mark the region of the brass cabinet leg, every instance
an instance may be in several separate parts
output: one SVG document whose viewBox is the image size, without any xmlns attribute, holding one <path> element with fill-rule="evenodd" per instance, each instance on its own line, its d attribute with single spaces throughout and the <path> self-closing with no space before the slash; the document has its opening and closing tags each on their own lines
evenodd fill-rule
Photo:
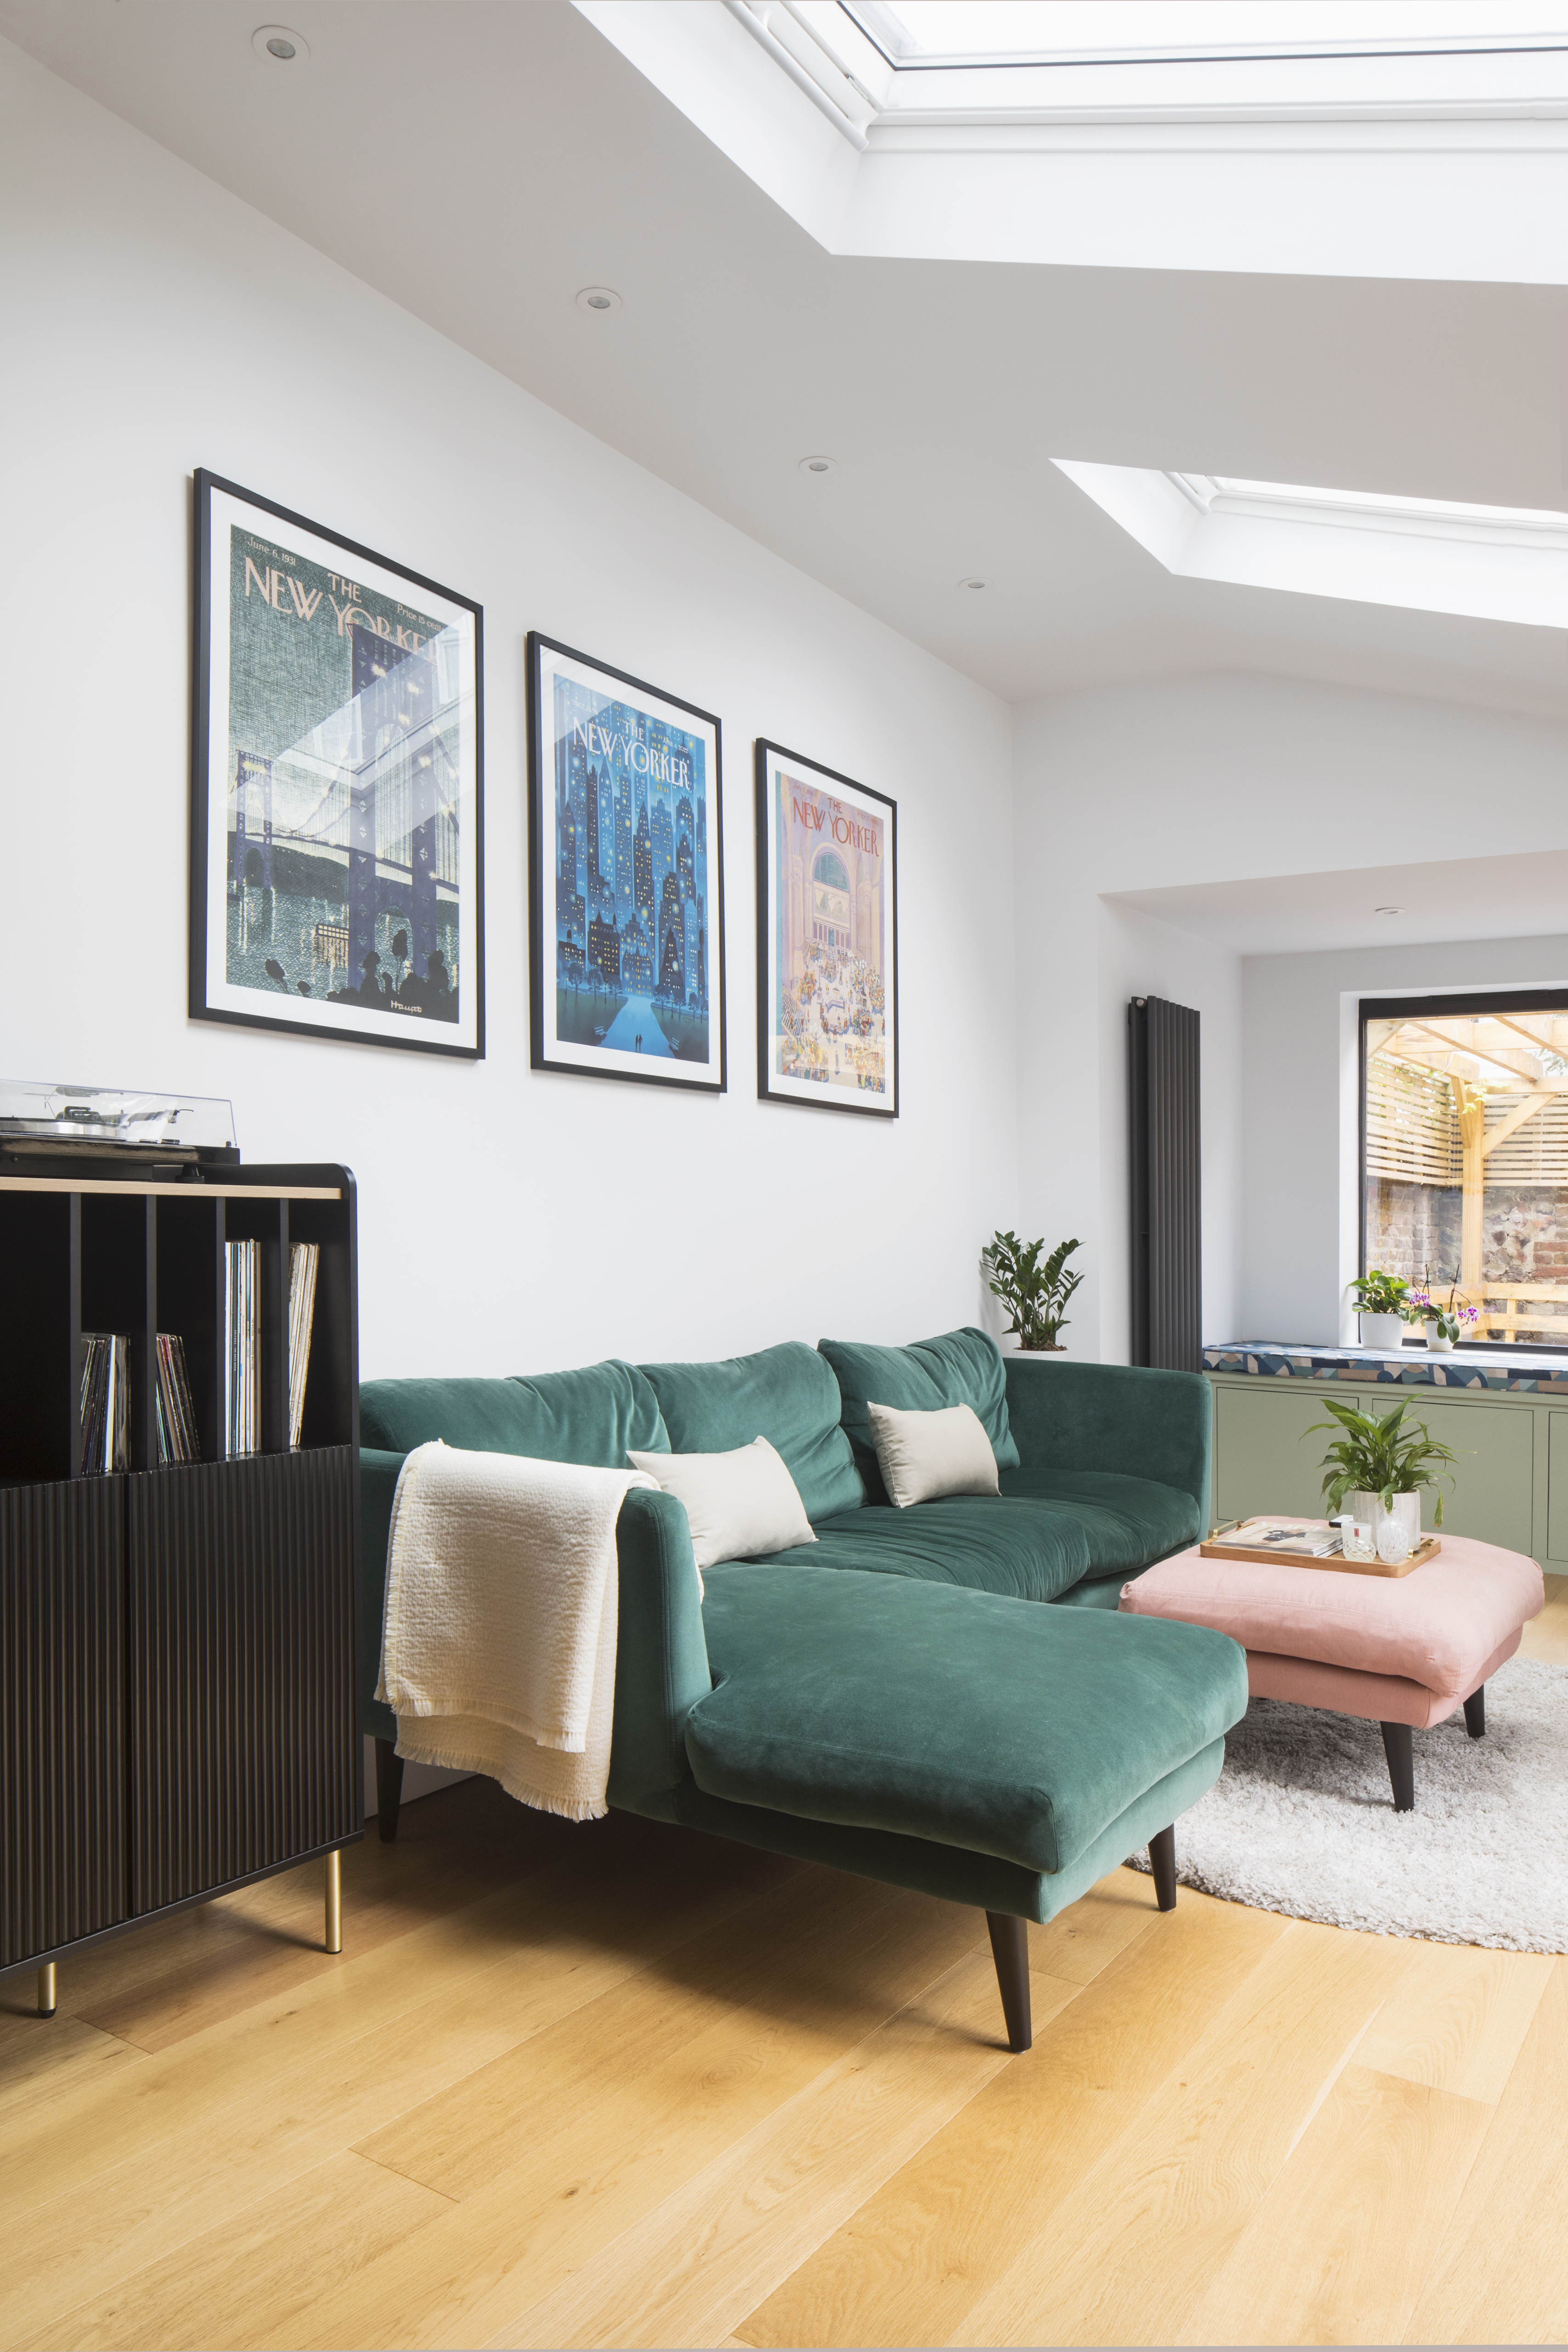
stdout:
<svg viewBox="0 0 1568 2352">
<path fill-rule="evenodd" d="M 56 2014 L 58 1991 L 57 1963 L 49 1962 L 40 1966 L 37 1972 L 37 2007 L 39 2017 L 49 2018 Z"/>
<path fill-rule="evenodd" d="M 325 1915 L 324 1947 L 329 1953 L 337 1954 L 342 1950 L 341 1850 L 334 1849 L 325 1856 Z"/>
</svg>

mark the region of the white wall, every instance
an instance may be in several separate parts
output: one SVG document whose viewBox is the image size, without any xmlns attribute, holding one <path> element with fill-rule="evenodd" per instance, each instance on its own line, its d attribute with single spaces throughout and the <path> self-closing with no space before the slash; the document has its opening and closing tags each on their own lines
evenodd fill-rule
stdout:
<svg viewBox="0 0 1568 2352">
<path fill-rule="evenodd" d="M 1356 1336 L 1344 1289 L 1358 1272 L 1359 1214 L 1358 1002 L 1363 996 L 1423 994 L 1447 989 L 1568 985 L 1568 935 L 1248 958 L 1243 961 L 1245 1141 L 1243 1154 L 1244 1269 L 1238 1328 L 1230 1336 L 1332 1344 Z"/>
<path fill-rule="evenodd" d="M 5 783 L 5 1073 L 228 1095 L 247 1158 L 341 1158 L 360 1181 L 363 1372 L 543 1370 L 605 1356 L 711 1356 L 825 1332 L 898 1340 L 975 1318 L 981 1241 L 1017 1215 L 1012 970 L 1010 730 L 1005 706 L 608 449 L 0 42 L 0 419 L 7 474 L 0 616 L 8 684 Z M 200 463 L 483 602 L 486 617 L 487 1059 L 479 1065 L 190 1023 L 185 1016 L 191 470 Z M 721 715 L 731 1091 L 709 1098 L 528 1070 L 523 639 L 532 625 Z M 900 805 L 902 1116 L 895 1125 L 756 1102 L 752 739 L 762 731 L 894 795 Z"/>
<path fill-rule="evenodd" d="M 1325 982 L 1335 1008 L 1298 1076 L 1260 1096 L 1257 1055 L 1243 1066 L 1240 961 L 1218 926 L 1202 937 L 1113 904 L 1117 893 L 1568 846 L 1568 730 L 1547 720 L 1274 677 L 1235 674 L 1160 679 L 1044 698 L 1015 711 L 1020 987 L 1021 1210 L 1025 1231 L 1081 1234 L 1089 1272 L 1073 1337 L 1084 1351 L 1124 1361 L 1128 1346 L 1124 1003 L 1131 994 L 1154 992 L 1198 1008 L 1204 1023 L 1205 1336 L 1331 1337 L 1336 1329 L 1342 1208 L 1337 997 L 1353 977 Z M 1294 1235 L 1276 1230 L 1262 1170 L 1270 1158 L 1289 1161 L 1320 1239 L 1299 1258 Z M 1409 985 L 1486 979 L 1486 947 L 1364 952 L 1367 970 L 1390 952 L 1415 956 Z M 1526 941 L 1500 949 L 1496 978 L 1532 964 Z M 1249 1024 L 1267 966 L 1276 959 L 1248 960 Z M 1293 1141 L 1278 1151 L 1274 1121 L 1287 1108 Z M 1282 970 L 1278 987 L 1289 1000 L 1294 982 Z"/>
</svg>

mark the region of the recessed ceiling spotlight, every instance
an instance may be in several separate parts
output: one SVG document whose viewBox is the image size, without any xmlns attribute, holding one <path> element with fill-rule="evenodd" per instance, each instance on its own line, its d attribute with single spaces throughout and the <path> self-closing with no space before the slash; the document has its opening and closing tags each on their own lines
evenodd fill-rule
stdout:
<svg viewBox="0 0 1568 2352">
<path fill-rule="evenodd" d="M 799 470 L 814 476 L 824 476 L 835 470 L 837 461 L 827 456 L 817 454 L 803 457 L 798 463 Z"/>
<path fill-rule="evenodd" d="M 985 578 L 979 576 L 968 576 L 962 579 L 958 583 L 961 590 L 973 592 L 984 591 L 987 584 Z"/>
<path fill-rule="evenodd" d="M 307 60 L 310 55 L 309 46 L 299 33 L 280 25 L 264 25 L 252 35 L 252 50 L 266 63 L 281 65 Z"/>
<path fill-rule="evenodd" d="M 602 287 L 588 287 L 580 290 L 575 297 L 576 306 L 583 310 L 602 315 L 617 310 L 623 306 L 621 297 L 612 289 Z"/>
<path fill-rule="evenodd" d="M 1377 915 L 1386 917 L 1394 917 L 1401 915 L 1405 911 L 1403 907 L 1393 905 L 1381 905 L 1374 908 L 1373 912 Z"/>
</svg>

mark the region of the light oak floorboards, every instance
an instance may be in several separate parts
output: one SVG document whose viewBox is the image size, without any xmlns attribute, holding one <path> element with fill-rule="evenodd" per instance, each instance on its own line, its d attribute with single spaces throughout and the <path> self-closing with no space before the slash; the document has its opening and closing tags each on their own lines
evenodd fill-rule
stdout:
<svg viewBox="0 0 1568 2352">
<path fill-rule="evenodd" d="M 1524 1627 L 1518 1655 L 1547 1664 L 1568 1664 L 1568 1576 L 1545 1574 L 1546 1604 L 1540 1615 Z"/>
<path fill-rule="evenodd" d="M 1352 1935 L 1183 1894 L 1173 1916 L 1156 1914 L 1148 1878 L 1120 1870 L 1030 1941 L 1036 2047 L 1008 2055 L 983 1917 L 975 1913 L 622 1816 L 584 1830 L 528 1814 L 478 1780 L 407 1807 L 396 1845 L 370 1841 L 345 1856 L 344 1953 L 321 1952 L 320 1868 L 294 1873 L 62 1966 L 58 2019 L 29 2015 L 30 1977 L 0 1984 L 0 2339 L 18 2352 L 109 2347 L 746 2346 L 1023 2343 L 1562 2342 L 1568 2334 L 1568 1962 Z M 1552 1607 L 1568 1622 L 1568 1580 L 1552 1579 Z"/>
</svg>

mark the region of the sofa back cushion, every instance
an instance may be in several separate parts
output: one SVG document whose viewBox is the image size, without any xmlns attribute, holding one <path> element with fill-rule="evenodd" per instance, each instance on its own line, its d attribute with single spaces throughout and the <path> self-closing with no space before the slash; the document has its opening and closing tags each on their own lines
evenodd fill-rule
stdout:
<svg viewBox="0 0 1568 2352">
<path fill-rule="evenodd" d="M 992 1445 L 998 1469 L 1017 1467 L 1020 1459 L 1009 1428 L 1004 1361 L 994 1341 L 979 1327 L 969 1327 L 901 1348 L 822 1339 L 818 1349 L 833 1369 L 842 1398 L 842 1423 L 870 1504 L 889 1501 L 872 1441 L 868 1405 L 870 1401 L 905 1412 L 939 1410 L 965 1402 L 977 1415 Z"/>
<path fill-rule="evenodd" d="M 866 1497 L 847 1437 L 840 1424 L 841 1396 L 830 1365 L 819 1353 L 802 1342 L 789 1342 L 750 1356 L 708 1363 L 655 1363 L 641 1367 L 662 1411 L 667 1444 L 679 1453 L 725 1453 L 765 1436 L 784 1460 L 811 1522 L 858 1506 Z"/>
<path fill-rule="evenodd" d="M 428 1378 L 372 1381 L 361 1390 L 361 1442 L 366 1447 L 403 1454 L 434 1439 L 474 1451 L 507 1453 L 577 1465 L 624 1469 L 628 1450 L 668 1452 L 670 1444 L 654 1391 L 636 1366 L 611 1360 L 586 1368 L 531 1378 Z"/>
</svg>

